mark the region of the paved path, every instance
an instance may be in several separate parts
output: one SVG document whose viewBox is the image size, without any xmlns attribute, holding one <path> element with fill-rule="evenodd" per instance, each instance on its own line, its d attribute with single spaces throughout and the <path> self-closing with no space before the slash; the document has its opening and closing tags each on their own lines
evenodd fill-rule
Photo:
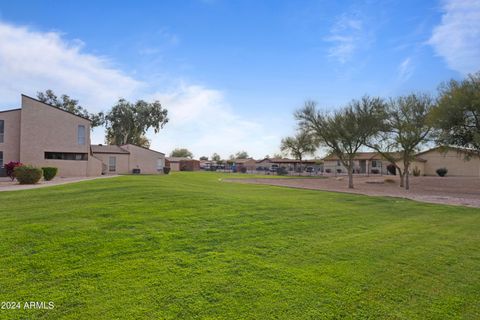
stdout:
<svg viewBox="0 0 480 320">
<path fill-rule="evenodd" d="M 37 184 L 33 185 L 19 185 L 17 181 L 11 182 L 10 178 L 0 178 L 0 192 L 5 191 L 14 191 L 32 189 L 47 187 L 72 183 L 97 179 L 101 179 L 115 177 L 119 175 L 103 175 L 105 176 L 93 177 L 80 177 L 60 178 L 56 178 L 51 181 L 42 181 Z"/>
</svg>

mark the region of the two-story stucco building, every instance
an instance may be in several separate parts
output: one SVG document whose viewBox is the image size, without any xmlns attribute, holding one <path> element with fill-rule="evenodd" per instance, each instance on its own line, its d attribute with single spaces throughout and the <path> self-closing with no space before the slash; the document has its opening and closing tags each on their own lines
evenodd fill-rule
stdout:
<svg viewBox="0 0 480 320">
<path fill-rule="evenodd" d="M 163 153 L 131 145 L 119 146 L 104 146 L 114 150 L 122 149 L 122 153 L 108 153 L 91 146 L 90 140 L 91 124 L 90 120 L 44 103 L 36 99 L 22 95 L 21 100 L 21 108 L 9 110 L 0 111 L 0 176 L 6 174 L 3 165 L 11 161 L 18 161 L 24 164 L 40 167 L 53 166 L 59 169 L 58 176 L 65 177 L 97 176 L 103 174 L 123 174 L 132 173 L 134 168 L 136 172 L 153 174 L 163 172 L 165 157 Z"/>
</svg>

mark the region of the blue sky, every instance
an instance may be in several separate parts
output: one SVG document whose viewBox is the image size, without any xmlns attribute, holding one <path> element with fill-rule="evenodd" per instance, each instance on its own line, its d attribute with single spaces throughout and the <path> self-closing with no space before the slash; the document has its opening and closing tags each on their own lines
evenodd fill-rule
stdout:
<svg viewBox="0 0 480 320">
<path fill-rule="evenodd" d="M 197 0 L 193 1 L 42 1 L 0 1 L 0 110 L 19 106 L 20 92 L 31 95 L 49 88 L 76 98 L 91 111 L 106 110 L 115 103 L 117 98 L 159 100 L 170 110 L 171 122 L 158 134 L 148 133 L 153 148 L 167 153 L 176 147 L 188 147 L 197 157 L 217 152 L 225 157 L 239 150 L 246 150 L 256 158 L 278 152 L 280 139 L 293 133 L 295 129 L 292 113 L 307 99 L 316 100 L 322 108 L 333 109 L 365 94 L 387 97 L 415 91 L 425 91 L 434 94 L 440 82 L 480 70 L 480 0 L 433 1 L 250 1 Z M 103 129 L 95 129 L 93 143 L 103 143 Z"/>
</svg>

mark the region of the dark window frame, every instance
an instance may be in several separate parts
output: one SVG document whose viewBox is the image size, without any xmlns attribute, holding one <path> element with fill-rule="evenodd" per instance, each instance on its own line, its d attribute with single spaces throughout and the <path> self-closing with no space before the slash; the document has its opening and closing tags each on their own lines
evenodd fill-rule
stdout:
<svg viewBox="0 0 480 320">
<path fill-rule="evenodd" d="M 4 143 L 5 124 L 5 120 L 1 119 L 0 120 L 0 143 Z"/>
<path fill-rule="evenodd" d="M 44 155 L 44 159 L 49 160 L 56 160 L 75 161 L 87 161 L 88 159 L 88 153 L 81 153 L 61 152 L 45 152 Z"/>
<path fill-rule="evenodd" d="M 3 151 L 0 151 L 0 168 L 3 168 L 4 164 Z"/>
</svg>

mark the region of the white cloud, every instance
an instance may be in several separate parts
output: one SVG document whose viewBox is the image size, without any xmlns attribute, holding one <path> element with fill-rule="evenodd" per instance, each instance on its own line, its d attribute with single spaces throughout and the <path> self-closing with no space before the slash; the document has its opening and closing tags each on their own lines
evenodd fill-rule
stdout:
<svg viewBox="0 0 480 320">
<path fill-rule="evenodd" d="M 414 65 L 413 67 L 412 59 L 409 57 L 405 58 L 400 64 L 398 68 L 398 76 L 399 80 L 403 82 L 408 80 L 412 75 L 414 70 Z"/>
<path fill-rule="evenodd" d="M 149 99 L 158 99 L 168 107 L 170 121 L 158 137 L 153 139 L 152 147 L 169 151 L 177 147 L 188 147 L 196 157 L 205 155 L 209 156 L 216 151 L 225 157 L 238 151 L 245 150 L 257 157 L 261 157 L 267 154 L 272 154 L 277 151 L 280 139 L 278 132 L 273 123 L 267 129 L 264 125 L 253 120 L 245 119 L 235 114 L 221 92 L 196 85 L 181 84 L 174 92 L 164 93 L 154 93 Z"/>
<path fill-rule="evenodd" d="M 480 70 L 480 1 L 476 0 L 450 0 L 444 2 L 443 8 L 444 13 L 440 24 L 434 28 L 433 33 L 428 43 L 433 46 L 436 54 L 444 58 L 449 68 L 457 71 L 463 74 L 472 73 Z"/>
<path fill-rule="evenodd" d="M 26 27 L 19 27 L 0 22 L 0 95 L 3 103 L 12 103 L 18 104 L 20 93 L 35 95 L 37 91 L 51 89 L 59 93 L 67 93 L 71 96 L 80 99 L 83 105 L 92 110 L 99 110 L 108 106 L 121 96 L 129 98 L 143 84 L 111 66 L 106 59 L 82 52 L 83 43 L 78 40 L 67 43 L 58 32 L 42 32 L 34 31 Z"/>
<path fill-rule="evenodd" d="M 37 91 L 50 89 L 59 94 L 65 93 L 76 99 L 91 111 L 97 111 L 109 108 L 120 96 L 132 100 L 136 99 L 159 100 L 169 111 L 170 122 L 156 135 L 151 131 L 148 135 L 152 142 L 152 147 L 163 152 L 169 152 L 176 147 L 186 147 L 192 150 L 196 156 L 209 155 L 215 152 L 225 156 L 240 150 L 246 150 L 252 155 L 259 157 L 277 152 L 280 138 L 277 134 L 285 129 L 270 119 L 267 124 L 241 117 L 230 106 L 221 91 L 172 79 L 169 83 L 153 81 L 146 82 L 137 80 L 111 65 L 107 59 L 83 52 L 83 43 L 78 40 L 68 42 L 58 32 L 39 32 L 26 27 L 20 27 L 0 22 L 0 109 L 18 107 L 21 93 L 35 95 Z M 92 137 L 92 143 L 103 143 L 103 128 L 95 128 Z M 156 86 L 171 88 L 164 90 L 149 90 Z M 174 37 L 165 40 L 178 43 Z"/>
<path fill-rule="evenodd" d="M 335 59 L 341 63 L 347 62 L 353 55 L 362 43 L 364 40 L 364 33 L 363 22 L 359 18 L 344 14 L 339 17 L 330 31 L 330 35 L 323 40 L 333 43 L 331 47 L 330 47 L 328 56 Z"/>
</svg>

